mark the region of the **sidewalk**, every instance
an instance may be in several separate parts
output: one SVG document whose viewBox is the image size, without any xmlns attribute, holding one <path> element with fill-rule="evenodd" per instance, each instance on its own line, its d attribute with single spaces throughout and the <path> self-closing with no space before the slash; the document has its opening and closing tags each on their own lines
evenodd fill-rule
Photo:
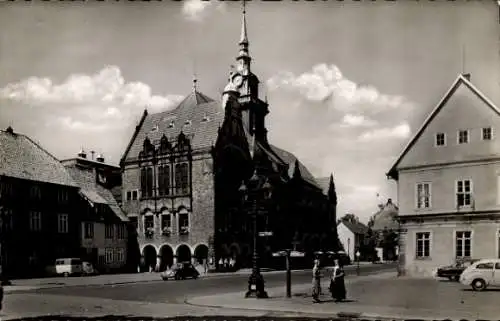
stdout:
<svg viewBox="0 0 500 321">
<path fill-rule="evenodd" d="M 356 277 L 346 279 L 346 285 L 348 292 L 348 302 L 336 303 L 329 297 L 327 280 L 322 281 L 322 288 L 325 293 L 321 297 L 322 302 L 317 304 L 312 303 L 311 292 L 311 284 L 292 285 L 292 298 L 285 298 L 285 287 L 267 289 L 270 299 L 245 299 L 242 292 L 222 294 L 213 296 L 197 297 L 186 302 L 196 306 L 243 309 L 258 311 L 271 311 L 320 317 L 353 317 L 365 319 L 418 319 L 425 320 L 448 319 L 497 319 L 500 314 L 500 308 L 496 302 L 497 293 L 491 292 L 489 297 L 477 298 L 474 292 L 462 291 L 457 283 L 444 283 L 433 280 L 426 281 L 420 288 L 416 285 L 423 280 L 398 279 L 395 272 L 385 272 L 380 274 Z"/>
<path fill-rule="evenodd" d="M 52 277 L 32 279 L 24 279 L 12 280 L 12 286 L 4 286 L 5 293 L 10 293 L 24 291 L 29 291 L 39 289 L 79 286 L 116 285 L 147 282 L 158 282 L 162 281 L 161 277 L 159 272 L 146 272 L 142 273 L 118 274 L 106 274 L 94 276 L 76 277 Z M 230 277 L 236 275 L 247 275 L 252 271 L 247 269 L 243 269 L 235 272 L 227 272 L 203 273 L 199 274 L 201 278 L 212 277 Z M 285 271 L 263 271 L 264 274 L 285 273 Z M 301 270 L 293 270 L 297 271 Z"/>
</svg>

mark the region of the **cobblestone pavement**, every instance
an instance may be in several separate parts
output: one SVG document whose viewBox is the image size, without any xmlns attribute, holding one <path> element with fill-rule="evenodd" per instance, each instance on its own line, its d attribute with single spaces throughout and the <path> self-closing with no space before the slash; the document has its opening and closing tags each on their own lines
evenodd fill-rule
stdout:
<svg viewBox="0 0 500 321">
<path fill-rule="evenodd" d="M 284 298 L 284 287 L 267 289 L 271 299 L 266 300 L 244 299 L 241 293 L 231 293 L 215 296 L 198 297 L 187 301 L 191 304 L 202 306 L 214 306 L 271 311 L 304 313 L 308 315 L 327 315 L 332 316 L 339 315 L 378 318 L 383 318 L 443 319 L 497 319 L 500 315 L 500 308 L 498 304 L 500 296 L 500 291 L 473 292 L 456 282 L 442 281 L 431 279 L 396 278 L 395 273 L 384 273 L 375 275 L 346 280 L 349 301 L 341 303 L 336 303 L 324 293 L 321 304 L 312 304 L 310 284 L 293 287 L 293 298 Z M 323 283 L 323 290 L 327 289 L 327 282 Z"/>
</svg>

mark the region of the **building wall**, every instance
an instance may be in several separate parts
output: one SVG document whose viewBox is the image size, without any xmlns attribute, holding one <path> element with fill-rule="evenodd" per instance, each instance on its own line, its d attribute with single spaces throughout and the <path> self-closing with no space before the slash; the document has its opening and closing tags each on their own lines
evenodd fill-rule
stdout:
<svg viewBox="0 0 500 321">
<path fill-rule="evenodd" d="M 455 238 L 456 231 L 471 231 L 471 259 L 495 258 L 499 258 L 499 241 L 500 217 L 494 220 L 475 222 L 474 223 L 458 222 L 429 222 L 421 224 L 406 224 L 407 232 L 404 252 L 406 253 L 405 271 L 407 275 L 418 276 L 431 276 L 434 270 L 440 267 L 452 264 L 456 261 L 455 250 L 456 243 Z M 430 256 L 427 258 L 416 258 L 416 234 L 419 232 L 430 232 Z"/>
<path fill-rule="evenodd" d="M 106 249 L 110 249 L 114 251 L 119 249 L 123 250 L 123 257 L 121 261 L 114 256 L 112 261 L 105 262 L 104 265 L 110 268 L 121 268 L 127 263 L 127 228 L 126 223 L 120 224 L 113 224 L 114 231 L 113 238 L 109 239 L 105 237 L 105 223 L 97 222 L 87 222 L 93 224 L 94 232 L 94 237 L 90 239 L 85 238 L 85 228 L 86 222 L 82 222 L 80 234 L 81 238 L 81 247 L 89 250 L 94 249 L 98 250 L 99 255 L 105 255 Z M 118 234 L 119 225 L 123 225 L 124 236 L 119 239 Z"/>
<path fill-rule="evenodd" d="M 355 257 L 355 244 L 356 242 L 354 233 L 350 230 L 341 222 L 341 223 L 337 225 L 337 228 L 339 239 L 343 246 L 346 253 L 350 257 L 351 261 L 354 261 Z"/>
<path fill-rule="evenodd" d="M 146 246 L 155 250 L 156 255 L 169 257 L 176 254 L 181 245 L 186 245 L 189 250 L 191 256 L 195 255 L 196 248 L 201 245 L 208 247 L 208 239 L 214 232 L 214 181 L 212 168 L 213 164 L 212 157 L 209 152 L 194 152 L 191 164 L 191 197 L 186 196 L 180 197 L 174 196 L 158 197 L 155 204 L 155 200 L 127 200 L 126 195 L 127 191 L 137 190 L 140 199 L 140 168 L 135 164 L 126 165 L 123 174 L 123 208 L 129 217 L 138 217 L 138 237 L 142 255 Z M 189 233 L 185 235 L 179 235 L 179 221 L 178 208 L 186 208 L 189 215 Z M 165 214 L 171 214 L 171 235 L 163 235 L 161 228 L 161 217 Z M 144 220 L 144 215 L 152 215 L 154 220 L 154 234 L 149 237 L 145 235 Z M 155 208 L 158 215 L 155 215 Z"/>
<path fill-rule="evenodd" d="M 399 169 L 421 165 L 430 165 L 441 163 L 483 159 L 500 155 L 500 144 L 497 143 L 500 138 L 500 117 L 487 105 L 464 85 L 461 85 L 456 91 L 446 104 L 428 125 L 425 130 L 401 161 L 398 167 Z M 469 130 L 470 142 L 467 144 L 458 144 L 457 141 L 458 130 L 465 129 Z M 482 141 L 481 131 L 483 127 L 492 127 L 494 140 L 489 141 Z M 439 132 L 446 133 L 446 146 L 435 147 L 435 135 Z"/>
<path fill-rule="evenodd" d="M 484 162 L 472 164 L 460 164 L 436 167 L 431 169 L 427 168 L 412 170 L 401 171 L 399 175 L 398 189 L 400 210 L 399 216 L 412 215 L 423 215 L 443 213 L 459 213 L 471 211 L 496 210 L 500 211 L 500 160 L 498 161 Z M 456 201 L 456 180 L 470 179 L 472 182 L 472 194 L 474 202 L 474 206 L 467 208 L 457 210 Z M 422 182 L 431 183 L 431 207 L 427 209 L 416 209 L 416 184 Z"/>
</svg>

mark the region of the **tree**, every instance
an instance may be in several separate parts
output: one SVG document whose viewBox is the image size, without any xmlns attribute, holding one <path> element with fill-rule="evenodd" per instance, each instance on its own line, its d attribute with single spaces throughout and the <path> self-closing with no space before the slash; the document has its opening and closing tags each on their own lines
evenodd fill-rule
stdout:
<svg viewBox="0 0 500 321">
<path fill-rule="evenodd" d="M 360 253 L 361 259 L 369 261 L 375 261 L 377 255 L 376 248 L 376 234 L 371 230 L 373 229 L 369 228 L 363 242 L 360 247 Z"/>
<path fill-rule="evenodd" d="M 339 223 L 343 221 L 352 222 L 357 222 L 359 221 L 358 217 L 354 214 L 351 213 L 347 213 L 336 222 Z"/>
</svg>

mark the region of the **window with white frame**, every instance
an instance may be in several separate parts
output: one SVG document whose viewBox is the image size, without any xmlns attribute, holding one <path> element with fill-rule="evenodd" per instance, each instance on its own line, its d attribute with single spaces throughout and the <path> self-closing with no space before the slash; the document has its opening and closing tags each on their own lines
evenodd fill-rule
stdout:
<svg viewBox="0 0 500 321">
<path fill-rule="evenodd" d="M 117 239 L 125 239 L 125 226 L 124 224 L 121 224 L 117 225 Z"/>
<path fill-rule="evenodd" d="M 472 204 L 472 184 L 471 180 L 467 179 L 468 180 L 460 180 L 456 182 L 456 203 L 457 207 L 471 206 Z"/>
<path fill-rule="evenodd" d="M 58 233 L 67 233 L 69 232 L 68 215 L 69 214 L 58 214 Z"/>
<path fill-rule="evenodd" d="M 458 133 L 458 144 L 465 144 L 469 142 L 469 131 L 467 130 L 459 130 Z"/>
<path fill-rule="evenodd" d="M 105 260 L 106 264 L 112 263 L 114 258 L 114 253 L 113 248 L 106 248 L 105 251 Z"/>
<path fill-rule="evenodd" d="M 456 258 L 467 258 L 471 257 L 471 242 L 472 232 L 470 231 L 456 231 L 455 236 L 455 246 Z"/>
<path fill-rule="evenodd" d="M 490 127 L 486 127 L 482 128 L 482 140 L 492 140 L 492 128 Z"/>
<path fill-rule="evenodd" d="M 438 146 L 445 146 L 446 144 L 446 137 L 445 133 L 437 133 L 435 137 L 435 145 Z"/>
<path fill-rule="evenodd" d="M 40 231 L 41 229 L 42 221 L 42 217 L 41 212 L 33 211 L 31 211 L 29 215 L 30 217 L 29 225 L 31 231 Z"/>
<path fill-rule="evenodd" d="M 106 224 L 105 227 L 105 239 L 113 239 L 114 237 L 114 225 L 112 224 Z"/>
<path fill-rule="evenodd" d="M 416 208 L 419 209 L 423 209 L 430 208 L 431 206 L 431 183 L 425 182 L 421 182 L 423 183 L 418 183 L 416 186 Z"/>
<path fill-rule="evenodd" d="M 93 239 L 94 237 L 94 223 L 92 222 L 85 222 L 84 225 L 84 238 L 87 239 Z"/>
<path fill-rule="evenodd" d="M 119 263 L 121 263 L 125 261 L 124 249 L 122 248 L 116 248 L 114 252 L 114 262 Z"/>
<path fill-rule="evenodd" d="M 430 243 L 431 241 L 430 236 L 430 232 L 417 232 L 416 235 L 416 257 L 419 258 L 426 258 L 430 257 Z"/>
</svg>

